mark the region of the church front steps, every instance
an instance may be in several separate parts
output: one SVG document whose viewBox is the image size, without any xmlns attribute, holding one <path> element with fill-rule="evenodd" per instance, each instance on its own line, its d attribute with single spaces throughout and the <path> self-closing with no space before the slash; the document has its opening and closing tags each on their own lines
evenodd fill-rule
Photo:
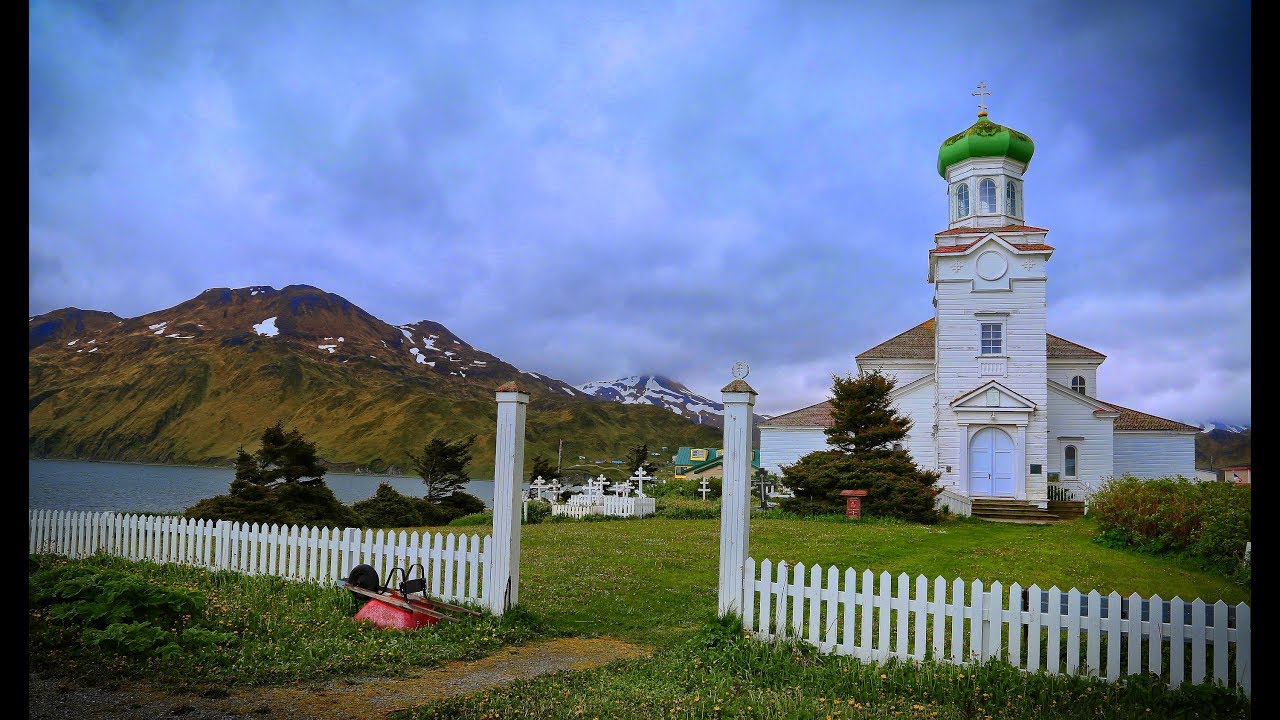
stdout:
<svg viewBox="0 0 1280 720">
<path fill-rule="evenodd" d="M 1049 524 L 1058 522 L 1061 518 L 1058 514 L 1041 509 L 1024 501 L 999 499 L 983 499 L 975 498 L 972 502 L 972 515 L 978 518 L 991 521 L 1036 524 Z"/>
</svg>

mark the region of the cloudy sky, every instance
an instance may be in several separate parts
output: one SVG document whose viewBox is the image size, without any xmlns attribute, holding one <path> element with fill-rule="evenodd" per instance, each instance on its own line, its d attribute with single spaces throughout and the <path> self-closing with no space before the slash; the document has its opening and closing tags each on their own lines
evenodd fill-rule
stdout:
<svg viewBox="0 0 1280 720">
<path fill-rule="evenodd" d="M 716 399 L 736 359 L 749 362 L 760 413 L 782 413 L 827 398 L 832 374 L 851 371 L 855 354 L 932 316 L 926 259 L 934 233 L 947 227 L 946 189 L 935 168 L 939 143 L 976 120 L 975 84 L 988 84 L 991 119 L 1029 134 L 1037 146 L 1025 180 L 1026 222 L 1050 229 L 1049 331 L 1106 353 L 1099 380 L 1102 399 L 1183 421 L 1251 421 L 1251 46 L 1248 2 L 955 3 L 725 2 L 80 2 L 29 2 L 29 313 L 74 306 L 131 317 L 173 306 L 210 287 L 309 284 L 340 295 L 393 325 L 435 319 L 483 351 L 572 383 L 657 371 Z"/>
</svg>

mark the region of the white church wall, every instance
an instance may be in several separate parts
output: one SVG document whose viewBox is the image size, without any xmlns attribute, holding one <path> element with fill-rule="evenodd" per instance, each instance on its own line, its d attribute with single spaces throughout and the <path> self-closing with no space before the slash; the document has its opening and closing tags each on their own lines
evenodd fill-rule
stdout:
<svg viewBox="0 0 1280 720">
<path fill-rule="evenodd" d="M 933 382 L 925 382 L 893 398 L 894 407 L 912 420 L 912 429 L 902 443 L 918 466 L 927 470 L 934 469 L 936 465 L 932 433 L 935 390 Z"/>
<path fill-rule="evenodd" d="M 828 449 L 827 439 L 823 428 L 782 427 L 776 428 L 760 426 L 760 466 L 773 474 L 781 474 L 780 466 L 791 464 L 813 451 Z"/>
<path fill-rule="evenodd" d="M 1086 383 L 1086 395 L 1095 398 L 1100 398 L 1100 391 L 1097 384 L 1097 377 L 1098 365 L 1094 364 L 1077 363 L 1071 364 L 1049 361 L 1047 369 L 1047 378 L 1058 383 L 1070 388 L 1072 379 L 1077 376 L 1084 376 Z"/>
<path fill-rule="evenodd" d="M 1195 478 L 1195 433 L 1178 434 L 1153 431 L 1115 431 L 1113 469 L 1116 476 L 1127 474 L 1146 479 L 1181 475 L 1189 479 Z"/>
<path fill-rule="evenodd" d="M 901 388 L 932 373 L 934 369 L 932 361 L 920 362 L 908 362 L 891 360 L 869 359 L 855 361 L 857 370 L 870 372 L 878 370 L 882 374 L 895 380 L 895 388 Z"/>
<path fill-rule="evenodd" d="M 939 430 L 937 463 L 944 471 L 944 483 L 962 488 L 960 455 L 967 452 L 966 437 L 958 426 L 955 413 L 948 403 L 973 390 L 983 382 L 994 379 L 1036 404 L 1040 409 L 1031 414 L 1027 428 L 1024 462 L 1021 472 L 1029 502 L 1047 500 L 1047 475 L 1030 476 L 1026 473 L 1030 464 L 1047 465 L 1046 373 L 1045 284 L 1043 279 L 1013 279 L 1010 291 L 970 292 L 970 281 L 948 281 L 954 267 L 950 259 L 944 259 L 935 294 L 937 302 L 937 371 Z M 1005 328 L 1005 373 L 985 375 L 979 373 L 979 324 L 987 318 L 1003 321 Z M 1010 257 L 1010 267 L 1019 267 L 1020 258 Z M 979 316 L 981 312 L 1007 313 L 1007 315 Z"/>
<path fill-rule="evenodd" d="M 1087 493 L 1095 489 L 1107 478 L 1113 475 L 1113 418 L 1098 418 L 1091 407 L 1061 396 L 1059 392 L 1051 390 L 1048 394 L 1048 472 L 1064 473 L 1065 447 L 1073 444 L 1077 449 L 1077 474 L 1074 479 L 1061 474 L 1060 479 L 1070 486 L 1073 482 Z"/>
</svg>

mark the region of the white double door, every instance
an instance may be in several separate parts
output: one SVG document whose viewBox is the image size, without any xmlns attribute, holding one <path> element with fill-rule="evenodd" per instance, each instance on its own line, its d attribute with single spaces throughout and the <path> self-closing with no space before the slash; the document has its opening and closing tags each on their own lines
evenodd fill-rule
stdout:
<svg viewBox="0 0 1280 720">
<path fill-rule="evenodd" d="M 969 474 L 969 495 L 974 496 L 1011 497 L 1016 496 L 1014 470 L 1014 443 L 1008 434 L 997 428 L 985 428 L 976 433 L 970 442 L 968 462 Z"/>
</svg>

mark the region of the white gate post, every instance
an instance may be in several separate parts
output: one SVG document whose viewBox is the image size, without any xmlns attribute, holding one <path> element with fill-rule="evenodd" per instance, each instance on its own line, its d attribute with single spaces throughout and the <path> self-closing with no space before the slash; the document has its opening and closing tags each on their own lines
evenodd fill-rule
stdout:
<svg viewBox="0 0 1280 720">
<path fill-rule="evenodd" d="M 493 550 L 485 572 L 486 580 L 484 591 L 486 605 L 497 616 L 518 602 L 521 518 L 515 511 L 523 475 L 526 407 L 530 396 L 519 389 L 515 382 L 508 382 L 495 391 L 498 406 L 495 445 L 493 524 L 492 536 Z"/>
<path fill-rule="evenodd" d="M 719 616 L 731 613 L 740 615 L 743 611 L 743 592 L 745 561 L 748 554 L 749 528 L 750 473 L 752 457 L 752 436 L 753 408 L 757 394 L 744 380 L 748 370 L 745 363 L 736 363 L 732 372 L 736 379 L 722 389 L 724 409 L 724 442 L 719 574 Z"/>
</svg>

